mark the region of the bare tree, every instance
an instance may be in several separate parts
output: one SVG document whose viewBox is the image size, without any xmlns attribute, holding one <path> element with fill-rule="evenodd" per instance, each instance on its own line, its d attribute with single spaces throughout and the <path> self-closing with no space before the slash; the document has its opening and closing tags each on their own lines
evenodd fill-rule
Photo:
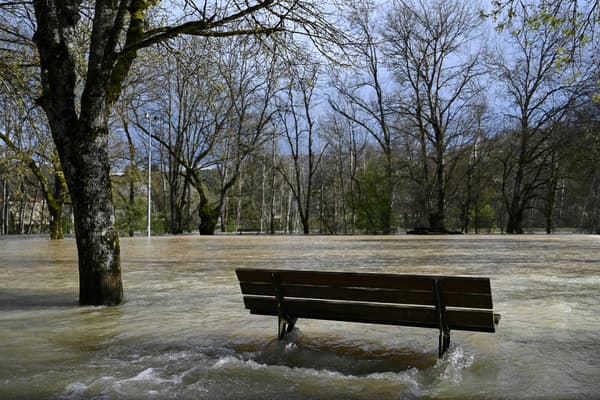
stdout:
<svg viewBox="0 0 600 400">
<path fill-rule="evenodd" d="M 558 24 L 566 24 L 568 20 L 559 18 L 566 11 L 559 6 L 550 11 L 559 19 L 547 20 L 543 18 L 543 5 L 522 4 L 515 9 L 505 35 L 505 45 L 510 45 L 511 52 L 497 52 L 493 62 L 495 72 L 514 108 L 508 111 L 508 115 L 515 125 L 509 147 L 502 158 L 503 170 L 502 196 L 508 213 L 508 220 L 506 229 L 507 233 L 523 233 L 523 221 L 525 211 L 532 206 L 532 201 L 546 184 L 548 176 L 546 172 L 552 163 L 552 130 L 554 125 L 562 119 L 581 97 L 592 80 L 590 65 L 581 64 L 566 50 L 571 42 L 570 36 L 565 34 Z M 511 59 L 502 56 L 503 53 L 511 53 Z"/>
<path fill-rule="evenodd" d="M 290 74 L 287 89 L 280 106 L 281 111 L 278 115 L 280 128 L 284 133 L 284 139 L 290 152 L 291 164 L 282 163 L 278 169 L 291 191 L 295 202 L 304 234 L 310 234 L 310 222 L 312 205 L 314 193 L 313 188 L 316 174 L 327 144 L 319 145 L 314 115 L 317 104 L 316 95 L 317 82 L 319 78 L 319 66 L 315 64 L 302 63 L 304 65 L 290 66 Z"/>
<path fill-rule="evenodd" d="M 254 156 L 258 156 L 263 144 L 272 141 L 275 134 L 273 126 L 273 117 L 276 111 L 273 103 L 277 92 L 281 90 L 278 79 L 282 74 L 279 56 L 276 51 L 267 47 L 265 41 L 258 42 L 244 38 L 226 43 L 225 57 L 220 57 L 217 64 L 225 90 L 225 94 L 231 105 L 230 116 L 226 127 L 224 139 L 216 149 L 215 158 L 219 160 L 217 164 L 220 180 L 218 191 L 218 200 L 212 207 L 218 215 L 222 213 L 228 190 L 237 182 L 240 189 L 243 187 L 242 175 L 244 163 Z"/>
<path fill-rule="evenodd" d="M 8 2 L 0 6 L 0 97 L 3 101 L 4 124 L 0 124 L 0 139 L 30 171 L 48 207 L 49 213 L 50 239 L 60 239 L 64 238 L 62 213 L 67 194 L 67 189 L 63 171 L 54 146 L 47 138 L 47 123 L 34 104 L 35 96 L 40 90 L 39 79 L 36 79 L 34 68 L 38 68 L 38 61 L 35 51 L 35 46 L 31 39 L 31 35 L 34 29 L 29 18 L 29 9 L 20 2 Z"/>
<path fill-rule="evenodd" d="M 0 100 L 2 100 L 2 120 L 0 124 L 0 140 L 31 173 L 37 185 L 37 189 L 42 195 L 48 207 L 49 215 L 50 239 L 55 240 L 64 238 L 62 214 L 68 191 L 60 162 L 54 145 L 48 137 L 48 130 L 45 118 L 33 104 L 33 93 L 38 87 L 32 77 L 24 74 L 28 71 L 20 69 L 14 72 L 19 74 L 20 80 L 11 82 L 12 89 L 10 93 L 0 91 Z M 14 96 L 14 90 L 17 91 L 18 96 Z"/>
<path fill-rule="evenodd" d="M 330 233 L 354 233 L 356 228 L 356 212 L 358 205 L 357 175 L 361 158 L 368 141 L 369 134 L 360 126 L 336 112 L 332 112 L 326 116 L 321 129 L 328 144 L 328 150 L 324 157 L 320 171 L 320 200 L 319 209 L 321 213 L 321 223 Z M 387 219 L 387 212 L 389 204 L 386 204 L 383 218 L 384 226 Z M 328 205 L 323 201 L 331 203 L 329 215 L 325 212 Z M 383 229 L 378 226 L 374 229 Z"/>
<path fill-rule="evenodd" d="M 366 130 L 379 146 L 384 156 L 384 183 L 385 189 L 383 193 L 385 203 L 384 214 L 380 219 L 383 225 L 381 229 L 387 233 L 392 232 L 393 228 L 392 215 L 396 183 L 394 152 L 395 138 L 397 132 L 393 126 L 395 114 L 391 106 L 392 94 L 385 88 L 391 86 L 389 80 L 385 76 L 385 71 L 380 61 L 382 37 L 376 28 L 378 21 L 377 8 L 372 4 L 356 3 L 354 11 L 350 15 L 350 21 L 357 44 L 353 47 L 354 53 L 352 71 L 352 78 L 345 78 L 339 73 L 334 74 L 333 83 L 345 105 L 330 98 L 329 103 L 334 110 L 362 129 Z"/>
<path fill-rule="evenodd" d="M 477 91 L 474 87 L 477 79 L 483 72 L 480 67 L 480 52 L 473 43 L 481 20 L 471 5 L 460 1 L 422 0 L 394 1 L 392 11 L 388 15 L 383 35 L 387 43 L 385 49 L 388 64 L 399 86 L 398 112 L 407 122 L 407 133 L 419 146 L 421 173 L 419 177 L 420 185 L 425 191 L 423 198 L 430 230 L 446 231 L 445 217 L 448 185 L 448 171 L 451 166 L 449 152 L 463 145 L 466 140 L 460 119 L 468 112 Z"/>
<path fill-rule="evenodd" d="M 144 120 L 139 118 L 139 127 L 154 138 L 167 152 L 168 164 L 166 170 L 169 186 L 172 233 L 182 233 L 181 211 L 189 202 L 188 196 L 190 187 L 197 193 L 198 201 L 199 234 L 213 234 L 228 192 L 239 178 L 244 161 L 273 133 L 269 126 L 272 115 L 270 104 L 277 88 L 276 69 L 270 53 L 265 51 L 264 43 L 248 37 L 238 38 L 222 38 L 215 40 L 180 40 L 171 49 L 162 66 L 164 70 L 157 79 L 162 83 L 148 82 L 148 88 L 153 98 L 147 106 L 155 109 L 164 127 L 157 132 L 148 129 Z M 210 182 L 218 174 L 218 183 Z"/>
</svg>

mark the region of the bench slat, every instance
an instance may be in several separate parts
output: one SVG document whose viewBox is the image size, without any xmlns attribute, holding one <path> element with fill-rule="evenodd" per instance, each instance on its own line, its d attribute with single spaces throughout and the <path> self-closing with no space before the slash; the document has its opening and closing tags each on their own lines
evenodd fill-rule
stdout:
<svg viewBox="0 0 600 400">
<path fill-rule="evenodd" d="M 241 282 L 272 283 L 272 273 L 277 273 L 281 284 L 313 284 L 318 283 L 325 286 L 364 287 L 415 290 L 431 290 L 433 280 L 437 279 L 443 281 L 444 289 L 449 292 L 462 292 L 488 294 L 491 290 L 488 278 L 472 277 L 461 277 L 393 274 L 363 273 L 316 271 L 286 270 L 268 269 L 236 269 L 237 277 Z"/>
<path fill-rule="evenodd" d="M 491 293 L 489 278 L 463 277 L 443 277 L 442 282 L 442 287 L 445 292 L 454 292 L 487 294 Z"/>
<path fill-rule="evenodd" d="M 360 288 L 351 287 L 347 288 L 316 285 L 281 285 L 284 297 L 349 300 L 354 301 L 405 304 L 417 304 L 435 306 L 433 291 Z M 459 307 L 483 309 L 493 309 L 491 294 L 478 294 L 444 293 L 444 304 L 449 307 Z M 275 296 L 275 290 L 271 283 L 262 283 L 240 282 L 240 286 L 243 294 L 252 295 Z"/>
<path fill-rule="evenodd" d="M 384 324 L 431 328 L 440 328 L 435 309 L 430 307 L 379 305 L 375 304 L 353 303 L 348 303 L 319 300 L 293 299 L 285 299 L 286 312 L 293 318 L 301 318 Z M 447 319 L 450 329 L 457 330 L 487 332 L 495 332 L 495 328 L 493 312 L 480 310 L 447 310 Z M 278 316 L 276 298 L 264 297 L 244 296 L 245 307 L 250 310 L 251 314 Z"/>
<path fill-rule="evenodd" d="M 486 309 L 490 310 L 493 309 L 493 305 L 491 293 L 487 294 L 472 294 L 468 293 L 464 294 L 460 293 L 445 293 L 444 291 L 443 296 L 445 306 L 450 307 L 477 308 L 475 309 Z"/>
<path fill-rule="evenodd" d="M 282 284 L 280 287 L 285 298 L 332 299 L 365 302 L 392 303 L 401 304 L 417 304 L 434 306 L 435 302 L 432 291 L 416 290 L 403 290 L 349 287 L 337 287 L 317 285 L 296 285 Z M 275 291 L 272 284 L 262 283 L 255 283 L 241 282 L 240 286 L 243 294 L 252 295 L 275 296 Z"/>
<path fill-rule="evenodd" d="M 273 270 L 237 269 L 236 272 L 240 281 L 260 283 L 258 282 L 269 283 L 272 281 L 272 273 L 277 273 L 281 284 L 314 284 L 315 282 L 327 286 L 360 287 L 399 289 L 431 290 L 433 277 L 427 276 L 363 273 L 334 272 L 318 271 L 282 270 Z"/>
<path fill-rule="evenodd" d="M 423 307 L 406 307 L 356 303 L 352 304 L 318 300 L 285 299 L 286 312 L 293 318 L 299 318 L 382 324 L 410 326 L 414 327 L 437 328 L 438 324 L 435 309 Z M 247 297 L 243 301 L 252 314 L 268 315 L 277 316 L 277 302 L 273 299 L 262 297 Z"/>
<path fill-rule="evenodd" d="M 473 331 L 494 333 L 495 329 L 494 312 L 487 310 L 466 310 L 446 310 L 446 316 L 449 328 L 453 330 Z"/>
</svg>

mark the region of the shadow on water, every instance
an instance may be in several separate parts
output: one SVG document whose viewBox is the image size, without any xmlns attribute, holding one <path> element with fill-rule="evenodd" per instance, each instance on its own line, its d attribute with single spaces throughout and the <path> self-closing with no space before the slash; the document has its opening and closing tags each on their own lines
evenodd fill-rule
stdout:
<svg viewBox="0 0 600 400">
<path fill-rule="evenodd" d="M 123 312 L 121 307 L 104 307 L 87 306 L 80 307 L 73 314 L 68 322 L 68 329 L 64 329 L 60 334 L 54 336 L 55 343 L 63 347 L 85 355 L 95 352 L 109 351 L 113 341 L 121 332 L 120 326 L 122 322 Z"/>
<path fill-rule="evenodd" d="M 303 337 L 297 327 L 283 340 L 273 339 L 267 342 L 238 344 L 234 348 L 235 352 L 241 355 L 244 359 L 271 366 L 282 366 L 292 368 L 304 368 L 336 372 L 344 375 L 361 376 L 387 372 L 394 373 L 401 373 L 412 368 L 425 369 L 433 367 L 437 361 L 437 354 L 417 352 L 413 349 L 401 348 L 383 348 L 368 344 L 358 347 L 356 343 L 343 343 L 336 339 Z"/>
<path fill-rule="evenodd" d="M 2 289 L 0 292 L 0 310 L 5 311 L 30 311 L 41 310 L 49 308 L 72 308 L 78 305 L 78 299 L 76 294 L 70 293 L 54 293 L 56 292 L 42 293 L 38 292 L 32 293 L 25 293 L 21 290 L 12 290 Z"/>
<path fill-rule="evenodd" d="M 393 346 L 389 347 L 371 342 L 360 344 L 354 341 L 345 342 L 338 337 L 320 336 L 305 337 L 296 329 L 290 337 L 280 341 L 273 339 L 261 342 L 247 342 L 234 345 L 231 353 L 223 355 L 209 368 L 239 384 L 249 386 L 245 393 L 241 390 L 234 390 L 224 397 L 239 399 L 361 399 L 373 398 L 398 399 L 422 399 L 439 398 L 436 387 L 459 385 L 465 376 L 472 373 L 475 357 L 464 353 L 461 346 L 451 346 L 450 351 L 441 359 L 436 358 L 438 354 Z M 255 394 L 260 386 L 260 396 Z"/>
</svg>

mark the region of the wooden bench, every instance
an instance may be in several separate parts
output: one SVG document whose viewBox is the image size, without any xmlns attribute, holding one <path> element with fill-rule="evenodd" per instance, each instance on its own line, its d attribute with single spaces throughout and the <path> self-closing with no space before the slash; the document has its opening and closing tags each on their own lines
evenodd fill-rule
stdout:
<svg viewBox="0 0 600 400">
<path fill-rule="evenodd" d="M 459 330 L 485 332 L 495 332 L 495 327 L 501 316 L 492 312 L 493 305 L 489 278 L 469 277 L 413 275 L 313 271 L 239 268 L 235 270 L 239 280 L 245 306 L 252 314 L 278 316 L 278 338 L 281 339 L 292 330 L 298 318 L 304 318 L 407 326 L 439 329 L 439 358 L 443 355 L 449 347 L 451 330 Z"/>
</svg>

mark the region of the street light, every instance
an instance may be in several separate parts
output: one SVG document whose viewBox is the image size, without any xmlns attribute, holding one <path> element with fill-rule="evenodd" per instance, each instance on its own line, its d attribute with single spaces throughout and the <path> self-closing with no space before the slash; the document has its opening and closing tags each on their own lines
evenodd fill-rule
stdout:
<svg viewBox="0 0 600 400">
<path fill-rule="evenodd" d="M 147 197 L 147 237 L 150 238 L 151 236 L 151 170 L 152 148 L 151 134 L 152 126 L 152 121 L 150 121 L 150 127 L 148 133 L 148 174 Z M 148 120 L 150 120 L 150 116 L 147 112 L 145 115 Z"/>
</svg>

